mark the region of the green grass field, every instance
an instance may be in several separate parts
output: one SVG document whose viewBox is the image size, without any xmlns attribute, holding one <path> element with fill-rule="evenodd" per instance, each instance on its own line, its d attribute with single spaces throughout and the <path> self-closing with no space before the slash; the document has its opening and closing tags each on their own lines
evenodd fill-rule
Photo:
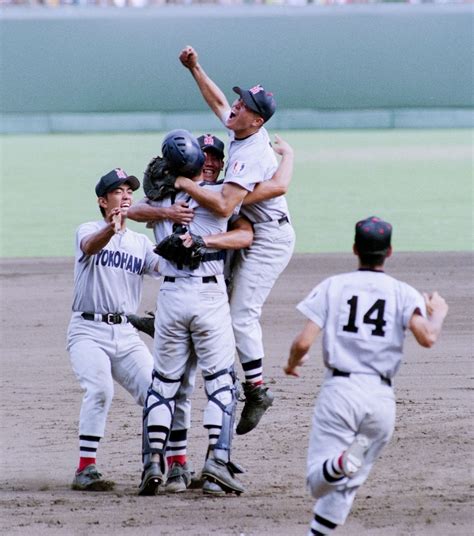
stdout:
<svg viewBox="0 0 474 536">
<path fill-rule="evenodd" d="M 470 251 L 473 245 L 472 152 L 472 132 L 468 130 L 384 130 L 336 131 L 297 131 L 279 132 L 295 147 L 296 161 L 294 177 L 288 196 L 291 214 L 297 232 L 297 252 L 331 252 L 350 251 L 353 225 L 356 220 L 373 214 L 381 216 L 394 224 L 393 248 L 402 251 Z M 159 153 L 163 132 L 154 134 L 30 135 L 0 136 L 0 153 L 2 183 L 0 253 L 2 257 L 45 256 L 71 256 L 74 252 L 74 230 L 80 223 L 100 218 L 93 189 L 99 177 L 114 167 L 121 167 L 141 178 L 143 170 L 151 156 Z M 143 230 L 143 225 L 131 224 L 134 229 Z"/>
</svg>

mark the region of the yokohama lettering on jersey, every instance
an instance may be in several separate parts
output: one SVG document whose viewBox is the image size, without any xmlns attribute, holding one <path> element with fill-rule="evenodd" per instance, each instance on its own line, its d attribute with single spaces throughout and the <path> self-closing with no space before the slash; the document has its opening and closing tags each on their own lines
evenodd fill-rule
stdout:
<svg viewBox="0 0 474 536">
<path fill-rule="evenodd" d="M 80 244 L 83 238 L 101 229 L 107 224 L 103 221 L 82 224 L 76 232 L 75 280 L 73 304 L 72 311 L 100 313 L 118 312 L 128 314 L 136 312 L 140 303 L 142 291 L 143 275 L 146 273 L 157 277 L 159 274 L 154 270 L 159 258 L 153 251 L 153 244 L 146 236 L 128 229 L 123 233 L 114 235 L 105 248 L 94 255 L 88 256 L 81 251 Z"/>
<path fill-rule="evenodd" d="M 395 377 L 401 362 L 403 347 L 407 326 L 414 312 L 418 310 L 421 314 L 426 315 L 425 303 L 420 293 L 410 286 L 382 272 L 359 270 L 359 271 L 330 277 L 315 287 L 309 295 L 297 305 L 298 310 L 324 330 L 322 343 L 324 363 L 327 367 L 353 373 L 377 373 L 389 378 Z"/>
</svg>

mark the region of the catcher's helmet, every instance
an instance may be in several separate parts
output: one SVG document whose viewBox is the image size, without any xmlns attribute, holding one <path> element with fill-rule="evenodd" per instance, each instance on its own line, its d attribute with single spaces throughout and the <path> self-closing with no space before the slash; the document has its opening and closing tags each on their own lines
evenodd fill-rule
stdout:
<svg viewBox="0 0 474 536">
<path fill-rule="evenodd" d="M 200 173 L 205 160 L 205 156 L 197 140 L 189 131 L 182 129 L 170 131 L 165 137 L 162 144 L 162 154 L 169 164 L 171 169 L 175 172 L 187 177 L 193 177 Z"/>
</svg>

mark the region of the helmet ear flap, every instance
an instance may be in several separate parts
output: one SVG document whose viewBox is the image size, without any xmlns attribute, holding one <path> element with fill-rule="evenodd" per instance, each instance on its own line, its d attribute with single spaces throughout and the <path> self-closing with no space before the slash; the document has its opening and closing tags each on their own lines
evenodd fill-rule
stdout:
<svg viewBox="0 0 474 536">
<path fill-rule="evenodd" d="M 205 156 L 197 140 L 189 131 L 182 129 L 170 131 L 165 137 L 162 144 L 162 152 L 163 158 L 165 158 L 174 174 L 178 174 L 192 178 L 200 173 L 205 160 Z"/>
</svg>

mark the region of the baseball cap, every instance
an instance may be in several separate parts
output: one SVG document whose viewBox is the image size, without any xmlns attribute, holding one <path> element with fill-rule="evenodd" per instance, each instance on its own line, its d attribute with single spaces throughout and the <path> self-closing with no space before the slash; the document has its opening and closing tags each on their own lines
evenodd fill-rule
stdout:
<svg viewBox="0 0 474 536">
<path fill-rule="evenodd" d="M 244 90 L 236 86 L 232 90 L 240 96 L 247 107 L 261 116 L 265 122 L 271 118 L 276 109 L 276 103 L 272 93 L 266 91 L 262 86 L 259 84 L 247 90 Z"/>
<path fill-rule="evenodd" d="M 210 134 L 206 134 L 197 138 L 199 144 L 202 151 L 211 150 L 215 152 L 220 158 L 224 159 L 224 143 L 217 137 Z"/>
<path fill-rule="evenodd" d="M 355 244 L 359 253 L 372 254 L 382 254 L 386 253 L 391 244 L 392 225 L 389 223 L 375 216 L 372 216 L 357 222 L 355 226 Z"/>
<path fill-rule="evenodd" d="M 125 183 L 129 183 L 133 191 L 137 190 L 140 186 L 140 182 L 136 177 L 132 175 L 128 175 L 122 168 L 116 168 L 105 175 L 101 177 L 95 188 L 95 190 L 97 197 L 102 197 L 112 190 L 116 188 Z"/>
</svg>

